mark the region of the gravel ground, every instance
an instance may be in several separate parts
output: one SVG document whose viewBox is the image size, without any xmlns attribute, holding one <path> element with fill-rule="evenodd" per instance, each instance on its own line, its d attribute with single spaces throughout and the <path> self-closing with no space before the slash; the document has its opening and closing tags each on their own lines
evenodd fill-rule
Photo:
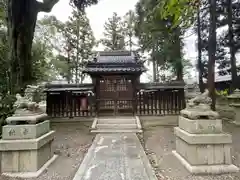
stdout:
<svg viewBox="0 0 240 180">
<path fill-rule="evenodd" d="M 210 176 L 194 176 L 189 173 L 172 154 L 172 152 L 175 148 L 175 139 L 173 129 L 173 127 L 167 127 L 160 126 L 156 127 L 152 127 L 145 130 L 143 136 L 143 141 L 146 152 L 159 180 L 240 180 L 240 173 L 220 175 Z M 237 127 L 231 124 L 224 124 L 224 131 L 229 132 L 233 135 L 233 163 L 239 167 L 240 167 L 240 127 Z"/>
<path fill-rule="evenodd" d="M 89 147 L 90 147 L 95 136 L 95 134 L 89 132 L 89 128 L 91 125 L 91 123 L 78 122 L 77 124 L 73 123 L 55 124 L 52 125 L 52 129 L 56 130 L 55 140 L 54 141 L 53 146 L 55 153 L 59 155 L 57 159 L 41 176 L 37 178 L 29 179 L 27 180 L 72 180 L 83 158 Z M 0 180 L 24 180 L 17 178 L 11 178 L 0 176 Z"/>
<path fill-rule="evenodd" d="M 86 152 L 91 145 L 95 135 L 89 132 L 90 123 L 82 123 L 78 122 L 77 124 L 73 123 L 55 124 L 51 127 L 56 131 L 56 136 L 53 145 L 56 154 L 60 154 L 55 162 L 39 177 L 34 179 L 27 179 L 30 180 L 71 180 L 74 176 L 83 159 Z M 140 140 L 144 146 L 146 152 L 159 180 L 240 180 L 240 173 L 232 174 L 228 174 L 217 176 L 192 176 L 171 153 L 175 148 L 175 139 L 172 127 L 157 126 L 146 129 L 143 134 L 138 134 Z M 237 127 L 231 124 L 224 124 L 224 131 L 229 132 L 233 135 L 233 160 L 234 164 L 240 167 L 240 127 Z M 23 180 L 25 179 L 11 178 L 0 176 L 0 180 Z"/>
</svg>

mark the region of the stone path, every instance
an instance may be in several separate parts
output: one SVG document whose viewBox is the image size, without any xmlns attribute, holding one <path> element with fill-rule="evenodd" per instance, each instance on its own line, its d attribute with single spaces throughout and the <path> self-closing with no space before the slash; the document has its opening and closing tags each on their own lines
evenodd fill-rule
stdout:
<svg viewBox="0 0 240 180">
<path fill-rule="evenodd" d="M 107 134 L 98 134 L 95 139 L 93 143 L 85 157 L 82 163 L 73 180 L 157 180 L 154 172 L 142 147 L 138 138 L 135 133 L 116 133 L 112 134 L 111 133 Z"/>
</svg>

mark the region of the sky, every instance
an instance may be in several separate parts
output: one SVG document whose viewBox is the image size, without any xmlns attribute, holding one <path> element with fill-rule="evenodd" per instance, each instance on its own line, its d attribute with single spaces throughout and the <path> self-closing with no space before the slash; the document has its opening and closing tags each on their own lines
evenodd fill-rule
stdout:
<svg viewBox="0 0 240 180">
<path fill-rule="evenodd" d="M 99 3 L 88 8 L 86 10 L 87 15 L 90 21 L 90 24 L 93 30 L 95 38 L 98 40 L 103 36 L 104 24 L 108 19 L 108 18 L 112 16 L 113 12 L 117 12 L 118 15 L 121 16 L 125 15 L 129 10 L 134 10 L 135 6 L 138 1 L 139 0 L 100 0 Z M 60 0 L 53 8 L 51 12 L 46 15 L 52 15 L 56 16 L 59 20 L 63 21 L 67 20 L 71 13 L 71 8 L 68 3 L 69 3 L 69 0 Z M 190 59 L 193 65 L 195 64 L 197 55 L 195 46 L 196 36 L 192 35 L 193 36 L 189 36 L 190 33 L 186 34 L 187 38 L 184 39 L 184 45 L 185 43 L 184 50 L 185 58 Z M 196 70 L 193 69 L 191 75 L 192 75 L 194 80 L 196 79 L 196 74 Z M 39 13 L 38 19 L 39 17 L 39 19 L 43 17 L 46 13 Z M 143 81 L 147 81 L 147 76 L 145 75 L 141 78 Z M 97 50 L 103 50 L 101 48 Z M 150 66 L 150 70 L 151 72 L 151 68 Z"/>
</svg>

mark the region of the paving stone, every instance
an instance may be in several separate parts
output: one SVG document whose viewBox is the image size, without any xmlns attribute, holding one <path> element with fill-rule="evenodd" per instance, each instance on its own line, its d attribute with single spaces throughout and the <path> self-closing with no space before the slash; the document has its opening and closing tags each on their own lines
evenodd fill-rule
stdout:
<svg viewBox="0 0 240 180">
<path fill-rule="evenodd" d="M 107 134 L 98 134 L 83 161 L 73 180 L 129 180 L 157 180 L 154 172 L 140 143 L 140 142 L 135 133 L 116 133 L 112 134 L 111 133 Z"/>
</svg>

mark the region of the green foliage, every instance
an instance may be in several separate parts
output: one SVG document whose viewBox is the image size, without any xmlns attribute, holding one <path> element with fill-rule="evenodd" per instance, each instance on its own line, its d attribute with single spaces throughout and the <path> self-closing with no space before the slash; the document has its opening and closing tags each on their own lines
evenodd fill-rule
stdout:
<svg viewBox="0 0 240 180">
<path fill-rule="evenodd" d="M 105 46 L 107 50 L 121 50 L 125 49 L 125 44 L 124 29 L 122 20 L 120 16 L 118 16 L 116 12 L 114 12 L 112 17 L 108 19 L 108 20 L 104 25 L 104 38 L 103 38 L 99 41 Z"/>
<path fill-rule="evenodd" d="M 95 39 L 88 19 L 85 13 L 80 11 L 73 7 L 72 13 L 67 22 L 63 22 L 59 21 L 56 17 L 52 16 L 46 16 L 38 22 L 38 33 L 43 35 L 46 39 L 44 41 L 48 48 L 56 52 L 53 59 L 52 57 L 49 61 L 52 69 L 57 72 L 58 76 L 66 79 L 71 82 L 81 83 L 84 79 L 84 75 L 82 72 L 83 67 L 85 63 L 92 59 L 92 49 L 95 43 Z"/>
<path fill-rule="evenodd" d="M 179 26 L 172 28 L 174 23 L 174 19 L 170 16 L 163 19 L 156 7 L 163 2 L 160 0 L 155 1 L 153 0 L 139 0 L 136 6 L 136 20 L 135 29 L 136 35 L 139 39 L 139 43 L 143 52 L 147 52 L 151 54 L 151 58 L 150 61 L 152 62 L 154 71 L 153 73 L 153 77 L 157 77 L 159 74 L 161 69 L 165 70 L 170 68 L 179 81 L 181 80 L 183 75 L 183 63 L 182 65 L 183 58 L 182 49 L 183 45 L 181 37 L 184 33 L 184 30 Z M 154 82 L 158 80 L 157 78 L 153 78 Z"/>
<path fill-rule="evenodd" d="M 74 4 L 79 10 L 84 11 L 86 7 L 90 6 L 91 5 L 99 3 L 98 2 L 98 0 L 70 0 L 70 4 L 73 5 Z"/>
<path fill-rule="evenodd" d="M 7 4 L 7 0 L 0 0 L 0 8 L 1 6 L 0 11 L 0 29 L 1 27 L 2 26 L 6 25 L 6 12 Z"/>
<path fill-rule="evenodd" d="M 196 13 L 199 6 L 200 1 L 198 0 L 161 0 L 157 6 L 156 5 L 155 11 L 159 12 L 161 18 L 163 19 L 167 19 L 170 17 L 174 18 L 173 19 L 171 28 L 174 28 L 180 25 L 183 28 L 187 28 L 191 26 L 194 21 L 196 17 Z"/>
<path fill-rule="evenodd" d="M 131 10 L 127 12 L 123 18 L 123 31 L 125 38 L 125 45 L 128 46 L 129 46 L 129 50 L 132 50 L 134 45 L 137 45 L 133 42 L 133 38 L 135 35 L 135 26 L 136 18 L 135 13 Z"/>
<path fill-rule="evenodd" d="M 229 95 L 229 90 L 227 89 L 223 90 L 216 90 L 215 92 L 217 96 L 224 96 L 225 97 Z"/>
<path fill-rule="evenodd" d="M 7 94 L 4 94 L 0 93 L 0 136 L 1 134 L 2 126 L 5 125 L 5 119 L 13 114 L 15 110 L 13 107 L 13 105 L 16 100 L 15 96 Z"/>
</svg>

